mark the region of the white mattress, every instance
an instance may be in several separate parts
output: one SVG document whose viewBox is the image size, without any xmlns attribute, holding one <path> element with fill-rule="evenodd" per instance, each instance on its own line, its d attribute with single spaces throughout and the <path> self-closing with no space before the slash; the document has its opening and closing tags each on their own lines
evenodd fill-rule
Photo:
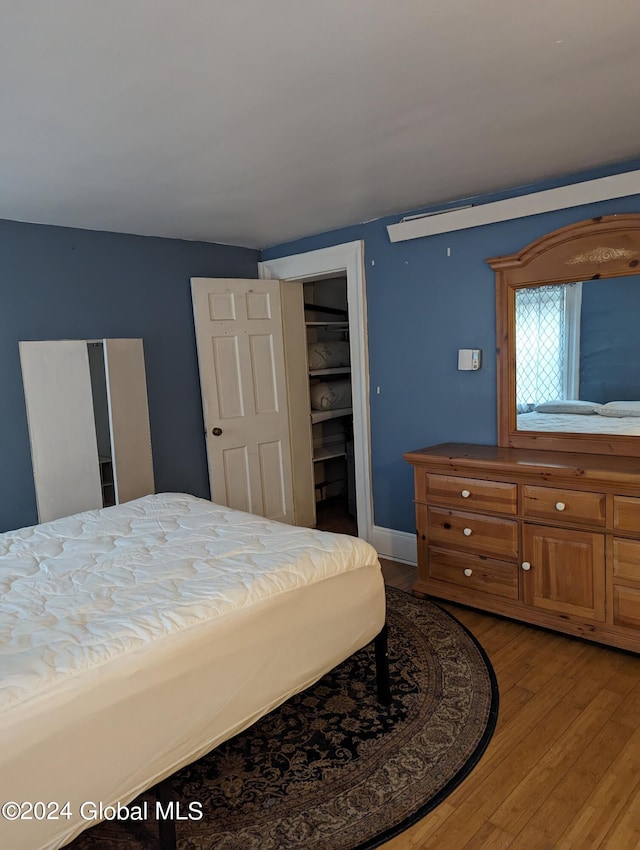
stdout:
<svg viewBox="0 0 640 850">
<path fill-rule="evenodd" d="M 613 434 L 631 436 L 640 435 L 640 417 L 607 417 L 596 414 L 591 415 L 571 414 L 553 414 L 533 412 L 517 415 L 517 430 L 533 431 L 601 434 Z"/>
<path fill-rule="evenodd" d="M 162 494 L 0 535 L 0 800 L 70 803 L 71 820 L 0 821 L 0 846 L 15 850 L 59 847 L 92 823 L 80 818 L 81 802 L 123 803 L 247 726 L 295 692 L 303 689 L 374 637 L 384 623 L 384 589 L 376 551 L 362 540 L 280 524 L 181 494 Z"/>
</svg>

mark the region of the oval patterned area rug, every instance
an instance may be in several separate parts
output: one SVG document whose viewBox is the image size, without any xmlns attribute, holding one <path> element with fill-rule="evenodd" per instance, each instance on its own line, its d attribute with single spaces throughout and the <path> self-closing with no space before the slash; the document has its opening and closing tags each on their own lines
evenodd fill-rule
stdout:
<svg viewBox="0 0 640 850">
<path fill-rule="evenodd" d="M 179 850 L 369 850 L 400 833 L 440 803 L 475 766 L 490 740 L 497 719 L 498 697 L 495 675 L 481 646 L 458 621 L 435 604 L 387 587 L 392 706 L 385 708 L 376 701 L 374 646 L 361 650 L 317 683 L 199 761 L 179 771 L 172 779 L 174 794 L 186 813 L 189 802 L 201 804 L 203 819 L 181 821 L 176 825 Z M 101 848 L 148 850 L 157 846 L 157 822 L 152 819 L 145 822 L 104 822 L 83 833 L 68 847 L 78 850 Z M 150 812 L 155 804 L 153 794 L 145 794 L 137 802 L 147 800 Z"/>
</svg>

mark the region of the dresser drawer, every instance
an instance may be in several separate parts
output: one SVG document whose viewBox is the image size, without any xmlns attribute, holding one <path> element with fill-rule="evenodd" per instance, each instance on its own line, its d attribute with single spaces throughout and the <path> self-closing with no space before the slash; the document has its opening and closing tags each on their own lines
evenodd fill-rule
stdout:
<svg viewBox="0 0 640 850">
<path fill-rule="evenodd" d="M 640 590 L 637 589 L 614 585 L 613 603 L 614 611 L 613 616 L 615 624 L 636 629 L 640 629 Z"/>
<path fill-rule="evenodd" d="M 640 541 L 626 540 L 619 538 L 614 538 L 613 545 L 613 572 L 614 578 L 640 582 Z"/>
<path fill-rule="evenodd" d="M 615 529 L 632 532 L 640 533 L 640 498 L 616 496 L 614 496 L 614 514 L 613 521 Z"/>
<path fill-rule="evenodd" d="M 517 486 L 513 484 L 437 474 L 426 474 L 426 494 L 429 500 L 441 504 L 466 510 L 480 510 L 515 515 L 517 511 Z"/>
<path fill-rule="evenodd" d="M 429 507 L 427 511 L 427 529 L 429 544 L 449 549 L 456 549 L 484 555 L 500 556 L 512 560 L 518 560 L 518 527 L 515 521 L 444 509 Z"/>
<path fill-rule="evenodd" d="M 511 599 L 518 599 L 518 571 L 517 566 L 472 555 L 466 555 L 444 551 L 434 547 L 429 547 L 429 576 L 433 579 L 450 583 L 478 592 L 486 593 Z"/>
<path fill-rule="evenodd" d="M 556 519 L 571 523 L 583 523 L 588 525 L 605 526 L 605 494 L 554 488 L 523 485 L 523 510 L 525 517 L 534 518 Z"/>
</svg>

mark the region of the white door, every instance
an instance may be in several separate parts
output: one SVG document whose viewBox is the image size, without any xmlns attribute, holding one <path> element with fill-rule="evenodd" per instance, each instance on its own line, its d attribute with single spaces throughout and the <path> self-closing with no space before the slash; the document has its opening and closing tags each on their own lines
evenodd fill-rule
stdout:
<svg viewBox="0 0 640 850">
<path fill-rule="evenodd" d="M 277 520 L 294 523 L 294 512 L 291 459 L 282 320 L 279 281 L 258 280 L 193 278 L 191 283 L 212 501 Z"/>
</svg>

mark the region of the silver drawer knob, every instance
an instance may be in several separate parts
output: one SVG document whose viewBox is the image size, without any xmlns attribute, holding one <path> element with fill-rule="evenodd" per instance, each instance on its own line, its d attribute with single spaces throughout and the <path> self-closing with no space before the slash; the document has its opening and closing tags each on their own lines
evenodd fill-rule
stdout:
<svg viewBox="0 0 640 850">
<path fill-rule="evenodd" d="M 464 575 L 468 577 L 472 576 L 473 570 L 469 568 L 465 568 L 467 569 L 464 569 Z"/>
<path fill-rule="evenodd" d="M 470 497 L 470 491 L 466 489 L 463 489 L 461 492 L 461 496 L 466 499 Z"/>
<path fill-rule="evenodd" d="M 566 507 L 565 503 L 559 501 L 559 502 L 556 503 L 555 508 L 559 511 L 564 511 Z"/>
<path fill-rule="evenodd" d="M 472 533 L 472 529 L 467 527 L 466 526 L 463 530 L 463 534 L 466 536 L 470 536 Z"/>
<path fill-rule="evenodd" d="M 523 570 L 528 571 L 531 569 L 531 563 L 526 561 L 521 564 Z"/>
</svg>

